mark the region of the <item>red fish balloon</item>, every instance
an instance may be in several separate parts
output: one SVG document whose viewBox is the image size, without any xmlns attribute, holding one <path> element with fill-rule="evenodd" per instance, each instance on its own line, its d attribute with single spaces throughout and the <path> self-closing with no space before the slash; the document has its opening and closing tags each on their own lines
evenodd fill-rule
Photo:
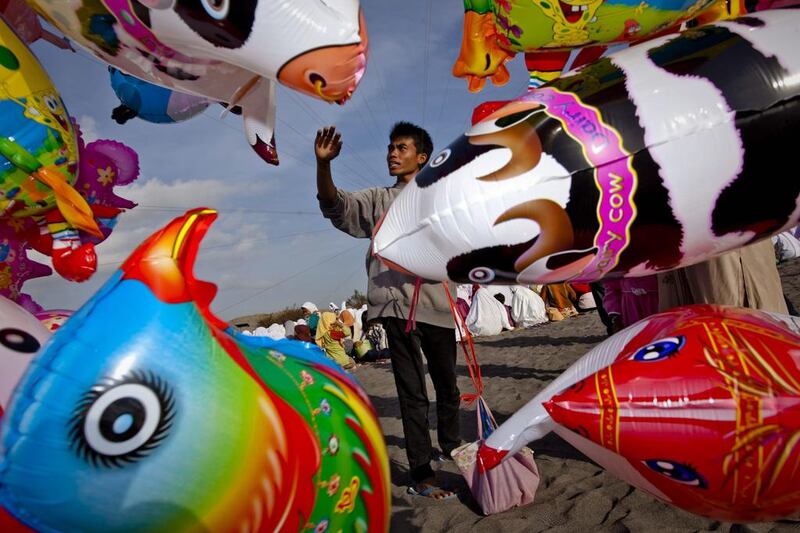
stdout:
<svg viewBox="0 0 800 533">
<path fill-rule="evenodd" d="M 458 140 L 437 154 L 392 203 L 374 237 L 374 252 L 389 263 L 426 279 L 471 283 L 547 283 L 596 280 L 608 276 L 640 276 L 693 264 L 792 227 L 800 221 L 800 181 L 786 177 L 796 169 L 794 133 L 800 129 L 800 9 L 764 12 L 654 40 L 623 50 L 525 95 L 488 115 Z"/>
<path fill-rule="evenodd" d="M 768 521 L 795 515 L 800 509 L 800 337 L 795 319 L 746 309 L 700 305 L 680 308 L 646 318 L 595 347 L 497 429 L 478 450 L 479 466 L 488 470 L 532 440 L 552 430 L 614 474 L 654 496 L 693 513 L 727 521 Z"/>
</svg>

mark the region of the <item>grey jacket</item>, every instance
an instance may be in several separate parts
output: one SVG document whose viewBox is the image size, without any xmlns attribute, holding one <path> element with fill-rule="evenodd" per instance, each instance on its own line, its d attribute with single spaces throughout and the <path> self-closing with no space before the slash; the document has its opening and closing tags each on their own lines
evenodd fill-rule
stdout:
<svg viewBox="0 0 800 533">
<path fill-rule="evenodd" d="M 398 183 L 391 187 L 371 188 L 353 192 L 338 190 L 336 199 L 332 205 L 325 205 L 320 202 L 320 206 L 323 216 L 331 221 L 336 228 L 354 237 L 371 239 L 374 228 L 391 203 L 406 183 Z M 374 256 L 371 245 L 367 253 L 366 264 L 368 276 L 368 320 L 384 317 L 394 317 L 407 320 L 415 285 L 415 278 L 389 269 Z M 415 315 L 416 321 L 441 327 L 454 328 L 454 322 L 443 286 L 440 282 L 423 282 L 421 289 Z M 455 286 L 450 282 L 449 287 L 451 295 L 455 295 Z"/>
</svg>

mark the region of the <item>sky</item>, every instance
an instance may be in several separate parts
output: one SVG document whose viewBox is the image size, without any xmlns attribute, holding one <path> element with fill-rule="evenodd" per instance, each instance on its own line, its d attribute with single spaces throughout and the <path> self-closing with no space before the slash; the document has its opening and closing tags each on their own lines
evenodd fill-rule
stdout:
<svg viewBox="0 0 800 533">
<path fill-rule="evenodd" d="M 140 204 L 120 217 L 114 233 L 97 248 L 99 269 L 91 280 L 78 284 L 54 276 L 28 281 L 23 289 L 47 309 L 76 309 L 89 299 L 142 240 L 187 209 L 201 206 L 217 208 L 219 216 L 201 246 L 195 270 L 198 277 L 216 284 L 219 290 L 211 310 L 224 319 L 277 310 L 311 301 L 322 307 L 331 302 L 340 303 L 357 289 L 366 293 L 365 258 L 370 241 L 342 234 L 321 216 L 317 202 L 313 142 L 317 128 L 334 123 L 344 136 L 342 154 L 331 164 L 336 185 L 346 190 L 392 185 L 384 160 L 389 130 L 396 121 L 407 120 L 425 127 L 432 135 L 436 149 L 444 147 L 465 130 L 474 107 L 485 101 L 511 99 L 525 91 L 528 76 L 521 56 L 508 63 L 513 79 L 500 89 L 488 84 L 480 94 L 469 93 L 464 82 L 449 73 L 461 47 L 463 0 L 406 0 L 402 2 L 375 1 L 362 3 L 369 34 L 369 58 L 366 73 L 352 99 L 344 106 L 329 105 L 280 86 L 278 93 L 276 140 L 281 163 L 277 168 L 264 164 L 246 143 L 240 117 L 230 114 L 220 119 L 222 106 L 212 105 L 203 114 L 183 123 L 160 125 L 133 119 L 121 127 L 110 118 L 112 109 L 119 104 L 110 86 L 107 66 L 81 48 L 74 54 L 40 41 L 31 46 L 59 90 L 70 114 L 77 118 L 86 140 L 113 139 L 133 147 L 140 155 L 140 178 L 130 186 L 116 188 L 117 194 Z M 33 252 L 31 258 L 49 264 L 49 259 Z"/>
</svg>

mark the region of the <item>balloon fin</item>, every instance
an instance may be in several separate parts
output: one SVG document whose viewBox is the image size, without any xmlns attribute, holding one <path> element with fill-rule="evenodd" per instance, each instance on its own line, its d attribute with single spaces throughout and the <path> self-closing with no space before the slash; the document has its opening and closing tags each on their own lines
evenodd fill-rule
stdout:
<svg viewBox="0 0 800 533">
<path fill-rule="evenodd" d="M 243 111 L 245 133 L 251 146 L 262 159 L 269 164 L 278 165 L 279 162 L 274 137 L 276 114 L 275 104 L 276 84 L 264 78 L 259 78 L 252 88 L 243 95 L 239 101 Z M 230 105 L 235 105 L 232 101 Z"/>
<path fill-rule="evenodd" d="M 53 190 L 58 208 L 68 223 L 75 228 L 101 238 L 103 235 L 96 222 L 89 204 L 72 186 L 68 184 L 60 173 L 51 168 L 41 167 L 32 175 Z"/>
</svg>

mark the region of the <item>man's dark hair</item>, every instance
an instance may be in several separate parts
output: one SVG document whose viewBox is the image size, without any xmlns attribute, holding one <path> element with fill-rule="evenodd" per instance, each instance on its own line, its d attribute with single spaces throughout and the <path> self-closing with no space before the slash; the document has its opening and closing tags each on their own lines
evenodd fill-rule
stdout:
<svg viewBox="0 0 800 533">
<path fill-rule="evenodd" d="M 424 129 L 416 125 L 409 122 L 402 121 L 394 124 L 389 137 L 391 141 L 401 137 L 408 137 L 413 139 L 418 153 L 425 153 L 429 161 L 433 151 L 433 142 L 428 132 Z"/>
</svg>

